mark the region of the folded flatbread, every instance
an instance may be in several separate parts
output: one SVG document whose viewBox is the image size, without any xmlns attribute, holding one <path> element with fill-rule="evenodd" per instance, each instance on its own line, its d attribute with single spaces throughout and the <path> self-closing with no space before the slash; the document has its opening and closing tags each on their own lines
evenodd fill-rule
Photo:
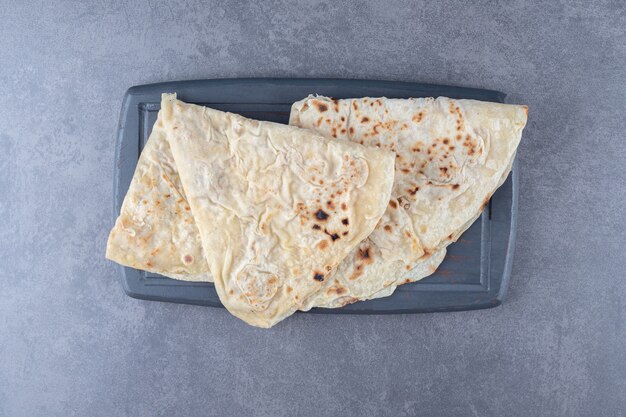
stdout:
<svg viewBox="0 0 626 417">
<path fill-rule="evenodd" d="M 341 264 L 334 278 L 325 280 L 323 289 L 307 300 L 302 309 L 314 306 L 335 307 L 359 300 L 390 295 L 400 283 L 414 281 L 431 274 L 444 258 L 446 246 L 460 236 L 480 216 L 482 206 L 508 176 L 527 116 L 526 107 L 464 100 L 436 99 L 372 99 L 334 100 L 323 97 L 310 97 L 293 105 L 291 123 L 310 128 L 330 137 L 384 147 L 397 152 L 396 178 L 392 200 L 379 225 L 368 239 L 360 244 Z M 211 275 L 203 256 L 200 237 L 180 180 L 160 113 L 149 140 L 142 153 L 132 182 L 107 246 L 107 257 L 125 265 L 158 273 L 179 279 L 210 280 Z M 411 237 L 415 233 L 418 245 Z"/>
<path fill-rule="evenodd" d="M 174 94 L 165 94 L 162 99 L 160 115 L 192 214 L 199 231 L 205 256 L 221 301 L 230 312 L 250 324 L 261 327 L 269 327 L 305 306 L 305 302 L 325 287 L 337 266 L 351 251 L 373 231 L 387 207 L 393 183 L 395 153 L 379 148 L 362 146 L 353 142 L 332 140 L 306 129 L 274 123 L 251 120 L 241 116 L 179 101 Z"/>
<path fill-rule="evenodd" d="M 178 279 L 193 281 L 208 281 L 212 280 L 202 249 L 199 233 L 186 198 L 166 135 L 160 111 L 149 138 L 140 155 L 134 175 L 122 205 L 120 214 L 109 236 L 106 253 L 107 258 L 125 266 L 152 272 Z"/>
<path fill-rule="evenodd" d="M 307 306 L 337 307 L 355 301 L 390 295 L 397 285 L 418 280 L 434 272 L 445 256 L 445 247 L 457 239 L 478 217 L 495 191 L 509 174 L 527 117 L 527 107 L 469 100 L 455 100 L 443 97 L 408 99 L 369 98 L 336 100 L 326 97 L 309 97 L 292 105 L 290 124 L 310 129 L 340 141 L 351 141 L 396 152 L 395 180 L 388 208 L 373 233 L 353 251 L 339 267 L 326 292 L 317 294 L 309 300 Z M 341 295 L 334 289 L 342 289 Z"/>
</svg>

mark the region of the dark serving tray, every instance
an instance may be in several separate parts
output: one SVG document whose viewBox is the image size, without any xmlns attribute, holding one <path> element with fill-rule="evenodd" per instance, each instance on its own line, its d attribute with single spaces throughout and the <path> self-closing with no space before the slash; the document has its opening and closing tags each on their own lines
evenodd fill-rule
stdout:
<svg viewBox="0 0 626 417">
<path fill-rule="evenodd" d="M 223 79 L 171 82 L 131 87 L 126 93 L 121 111 L 115 157 L 114 188 L 114 219 L 118 216 L 123 200 L 132 178 L 142 148 L 150 133 L 160 106 L 160 94 L 166 92 L 176 92 L 181 100 L 241 114 L 250 118 L 288 123 L 291 104 L 312 93 L 340 98 L 360 97 L 364 96 L 398 98 L 440 96 L 503 102 L 505 93 L 489 90 L 403 82 L 332 79 L 262 79 Z M 447 256 L 435 274 L 418 282 L 400 286 L 391 297 L 356 303 L 339 309 L 311 309 L 315 313 L 358 313 L 371 314 L 452 311 L 487 308 L 501 304 L 507 289 L 511 270 L 517 221 L 518 173 L 515 163 L 511 175 L 493 196 L 481 216 L 461 237 L 457 242 L 449 246 Z M 120 266 L 123 287 L 128 296 L 143 299 L 211 306 L 222 306 L 212 283 L 195 283 L 174 280 L 155 274 Z"/>
</svg>

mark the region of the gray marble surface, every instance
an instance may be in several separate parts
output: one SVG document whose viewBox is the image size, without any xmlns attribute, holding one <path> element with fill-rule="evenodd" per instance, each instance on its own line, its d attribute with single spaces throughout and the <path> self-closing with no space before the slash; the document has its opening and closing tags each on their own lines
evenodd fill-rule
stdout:
<svg viewBox="0 0 626 417">
<path fill-rule="evenodd" d="M 622 1 L 575 2 L 559 1 L 467 2 L 463 1 L 346 3 L 334 1 L 200 3 L 190 0 L 132 2 L 114 1 L 0 1 L 0 220 L 0 416 L 336 416 L 340 415 L 439 416 L 626 416 L 626 209 L 626 9 Z M 296 315 L 270 331 L 251 328 L 219 309 L 140 301 L 124 296 L 115 266 L 102 257 L 111 220 L 114 140 L 122 96 L 128 86 L 168 80 L 252 76 L 370 78 L 427 82 L 498 89 L 509 93 L 509 102 L 529 104 L 530 118 L 519 152 L 521 179 L 519 234 L 510 290 L 505 305 L 491 310 L 443 314 L 379 316 Z"/>
</svg>

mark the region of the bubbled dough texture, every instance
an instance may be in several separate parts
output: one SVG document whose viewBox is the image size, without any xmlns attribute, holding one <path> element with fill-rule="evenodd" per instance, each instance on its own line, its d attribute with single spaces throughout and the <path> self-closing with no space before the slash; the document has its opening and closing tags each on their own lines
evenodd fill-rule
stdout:
<svg viewBox="0 0 626 417">
<path fill-rule="evenodd" d="M 307 130 L 275 123 L 254 121 L 240 116 L 182 102 L 175 99 L 175 95 L 163 95 L 162 107 L 167 135 L 191 209 L 200 233 L 205 254 L 221 300 L 231 313 L 255 326 L 269 327 L 301 308 L 307 299 L 327 286 L 331 275 L 344 257 L 372 232 L 384 212 L 390 196 L 394 172 L 394 154 L 389 151 L 342 141 L 331 140 Z"/>
<path fill-rule="evenodd" d="M 445 247 L 457 239 L 480 214 L 493 193 L 507 177 L 527 118 L 527 107 L 469 100 L 454 100 L 443 97 L 437 98 L 399 99 L 371 98 L 336 100 L 325 97 L 309 97 L 292 105 L 290 124 L 314 130 L 330 137 L 388 149 L 396 152 L 395 178 L 391 201 L 381 221 L 372 234 L 341 264 L 335 277 L 335 299 L 311 300 L 310 306 L 336 307 L 350 302 L 390 295 L 397 285 L 418 280 L 434 272 L 445 256 Z"/>
</svg>

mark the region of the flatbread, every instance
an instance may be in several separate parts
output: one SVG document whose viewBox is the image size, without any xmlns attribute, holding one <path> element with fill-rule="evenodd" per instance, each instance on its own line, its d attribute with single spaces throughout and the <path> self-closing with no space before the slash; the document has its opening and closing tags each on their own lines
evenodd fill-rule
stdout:
<svg viewBox="0 0 626 417">
<path fill-rule="evenodd" d="M 207 281 L 212 279 L 202 252 L 200 237 L 189 207 L 166 136 L 160 112 L 152 133 L 142 153 L 120 215 L 111 233 L 107 247 L 107 258 L 125 265 L 169 276 L 178 279 Z M 497 104 L 457 100 L 461 117 L 445 117 L 441 107 L 451 109 L 449 99 L 413 99 L 409 100 L 365 99 L 351 100 L 350 120 L 344 114 L 344 128 L 340 125 L 342 115 L 339 111 L 347 102 L 312 96 L 294 105 L 292 112 L 292 123 L 310 122 L 311 112 L 300 120 L 300 114 L 319 107 L 313 100 L 319 101 L 328 106 L 318 127 L 319 116 L 309 128 L 326 135 L 373 145 L 383 141 L 382 146 L 394 150 L 398 149 L 398 142 L 411 142 L 411 131 L 429 141 L 435 136 L 457 131 L 457 122 L 461 125 L 463 134 L 475 130 L 481 133 L 481 143 L 495 137 L 512 138 L 511 147 L 516 148 L 527 113 L 526 106 L 503 106 L 507 111 L 498 110 Z M 451 239 L 441 233 L 440 243 L 432 246 L 416 263 L 404 262 L 419 253 L 419 249 L 412 254 L 411 240 L 401 235 L 386 246 L 392 248 L 405 247 L 405 252 L 394 250 L 393 255 L 400 258 L 398 262 L 387 262 L 382 266 L 376 259 L 384 256 L 377 243 L 370 251 L 366 240 L 339 265 L 341 271 L 326 281 L 322 290 L 306 301 L 303 310 L 314 306 L 338 307 L 354 301 L 390 295 L 399 283 L 415 281 L 431 274 L 443 260 L 447 244 L 457 239 L 480 215 L 481 210 L 476 210 L 473 215 L 465 216 L 465 223 L 456 227 Z M 514 157 L 514 152 L 493 190 L 500 186 L 508 176 Z M 386 212 L 382 225 L 395 223 L 402 224 L 402 218 L 397 213 L 395 220 Z M 446 190 L 445 186 L 424 183 L 425 178 L 421 178 L 422 189 Z M 417 160 L 410 160 L 411 153 L 406 151 L 397 158 L 409 166 Z M 399 163 L 394 193 L 401 178 L 412 175 L 403 171 Z M 472 126 L 467 126 L 466 108 L 472 109 Z M 356 279 L 350 279 L 359 268 L 366 271 Z M 485 160 L 498 158 L 494 152 L 487 152 Z M 434 109 L 428 122 L 425 117 L 429 106 Z M 403 266 L 414 266 L 407 274 L 401 270 Z M 184 260 L 188 253 L 193 261 L 189 266 Z M 402 195 L 394 194 L 397 202 L 405 200 Z M 485 106 L 497 106 L 493 111 L 484 111 Z M 500 158 L 506 160 L 510 152 L 506 150 Z M 420 249 L 424 251 L 422 240 L 418 233 Z M 518 112 L 512 111 L 511 107 L 518 107 Z M 165 198 L 176 194 L 176 199 Z M 363 122 L 363 116 L 372 120 Z M 366 248 L 369 258 L 364 256 Z M 436 147 L 431 156 L 438 152 Z M 468 186 L 468 190 L 477 188 Z"/>
<path fill-rule="evenodd" d="M 165 94 L 162 99 L 162 117 L 171 149 L 190 208 L 199 230 L 204 251 L 220 300 L 231 313 L 250 324 L 261 327 L 270 327 L 304 306 L 305 301 L 321 290 L 341 261 L 364 239 L 371 233 L 385 211 L 393 183 L 395 155 L 390 151 L 326 138 L 307 130 L 281 124 L 251 120 L 241 116 L 179 101 L 174 94 Z"/>
<path fill-rule="evenodd" d="M 469 100 L 455 100 L 443 97 L 406 99 L 369 98 L 336 100 L 326 97 L 309 97 L 292 105 L 290 124 L 310 129 L 333 138 L 391 150 L 396 153 L 395 181 L 389 207 L 374 231 L 338 268 L 333 280 L 327 284 L 331 288 L 347 288 L 342 294 L 333 296 L 331 290 L 312 298 L 308 306 L 335 307 L 355 301 L 389 295 L 397 285 L 418 280 L 434 272 L 445 256 L 445 247 L 457 239 L 478 217 L 494 192 L 508 176 L 527 118 L 527 107 Z"/>
<path fill-rule="evenodd" d="M 120 214 L 109 236 L 106 252 L 107 258 L 123 265 L 187 281 L 213 281 L 204 257 L 198 230 L 186 200 L 185 195 L 163 126 L 162 114 L 160 111 L 148 140 L 142 151 L 132 180 L 122 205 Z"/>
</svg>

